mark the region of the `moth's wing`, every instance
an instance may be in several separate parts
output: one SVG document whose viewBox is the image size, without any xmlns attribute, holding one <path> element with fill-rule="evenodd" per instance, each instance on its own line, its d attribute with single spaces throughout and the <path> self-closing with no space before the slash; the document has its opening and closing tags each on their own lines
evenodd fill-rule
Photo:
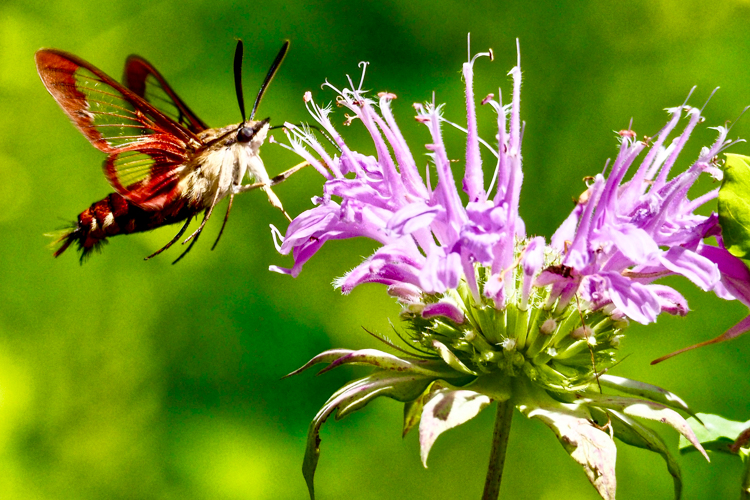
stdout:
<svg viewBox="0 0 750 500">
<path fill-rule="evenodd" d="M 180 173 L 191 152 L 201 147 L 201 143 L 196 135 L 171 119 L 130 90 L 122 86 L 100 70 L 73 55 L 58 50 L 42 49 L 35 56 L 39 75 L 47 89 L 73 123 L 94 146 L 109 155 L 104 165 L 105 174 L 115 190 L 133 203 L 148 209 L 157 210 L 176 197 Z"/>
<path fill-rule="evenodd" d="M 145 100 L 164 114 L 195 134 L 209 128 L 184 102 L 169 85 L 161 74 L 148 62 L 139 56 L 131 55 L 125 62 L 124 85 Z"/>
<path fill-rule="evenodd" d="M 145 147 L 110 154 L 104 164 L 105 174 L 113 188 L 124 197 L 139 206 L 149 210 L 159 210 L 177 197 L 180 192 L 178 186 L 185 163 L 188 159 L 185 151 L 171 149 L 172 144 L 166 142 L 160 143 L 154 141 Z"/>
</svg>

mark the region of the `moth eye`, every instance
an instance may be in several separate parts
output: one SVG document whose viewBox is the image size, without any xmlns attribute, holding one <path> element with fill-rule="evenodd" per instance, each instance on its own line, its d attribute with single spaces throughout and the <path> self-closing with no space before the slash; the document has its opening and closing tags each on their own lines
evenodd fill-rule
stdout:
<svg viewBox="0 0 750 500">
<path fill-rule="evenodd" d="M 246 143 L 250 141 L 254 135 L 255 131 L 248 127 L 243 127 L 238 130 L 237 136 L 237 141 L 242 143 Z"/>
</svg>

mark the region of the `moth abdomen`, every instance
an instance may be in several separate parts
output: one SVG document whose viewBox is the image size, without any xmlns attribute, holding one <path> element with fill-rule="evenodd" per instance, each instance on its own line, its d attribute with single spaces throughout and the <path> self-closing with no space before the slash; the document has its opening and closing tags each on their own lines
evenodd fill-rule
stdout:
<svg viewBox="0 0 750 500">
<path fill-rule="evenodd" d="M 151 230 L 164 225 L 182 221 L 194 215 L 197 211 L 178 199 L 163 210 L 155 211 L 146 210 L 133 203 L 117 193 L 112 193 L 103 199 L 94 203 L 88 208 L 80 213 L 75 224 L 63 233 L 56 243 L 60 245 L 53 255 L 56 257 L 63 253 L 72 243 L 76 243 L 82 263 L 94 250 L 98 249 L 106 242 L 107 238 L 121 234 L 128 234 Z"/>
</svg>

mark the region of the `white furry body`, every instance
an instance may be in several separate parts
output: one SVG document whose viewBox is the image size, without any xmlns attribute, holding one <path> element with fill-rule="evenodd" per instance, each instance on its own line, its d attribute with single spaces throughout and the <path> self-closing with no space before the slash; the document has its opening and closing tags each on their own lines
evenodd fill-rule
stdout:
<svg viewBox="0 0 750 500">
<path fill-rule="evenodd" d="M 184 165 L 179 185 L 179 191 L 189 204 L 197 209 L 206 209 L 217 203 L 228 195 L 233 195 L 252 189 L 260 188 L 267 194 L 270 204 L 283 211 L 282 204 L 270 187 L 271 182 L 259 154 L 259 149 L 266 139 L 269 127 L 268 123 L 256 122 L 246 122 L 247 126 L 259 125 L 260 127 L 249 142 L 243 143 L 236 140 L 236 132 L 240 125 L 232 125 L 221 128 L 207 129 L 199 134 L 201 141 L 208 145 Z M 251 184 L 241 184 L 246 175 Z"/>
</svg>

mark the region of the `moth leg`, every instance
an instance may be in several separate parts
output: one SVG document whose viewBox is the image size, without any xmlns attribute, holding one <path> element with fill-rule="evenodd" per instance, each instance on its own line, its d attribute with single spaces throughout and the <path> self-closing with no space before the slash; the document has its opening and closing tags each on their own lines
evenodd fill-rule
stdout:
<svg viewBox="0 0 750 500">
<path fill-rule="evenodd" d="M 198 233 L 193 239 L 190 244 L 184 252 L 176 259 L 172 262 L 173 265 L 180 261 L 192 248 L 198 240 L 201 233 Z"/>
<path fill-rule="evenodd" d="M 267 186 L 270 186 L 270 184 L 260 182 L 251 184 L 237 186 L 232 188 L 233 194 L 237 194 L 242 193 Z"/>
<path fill-rule="evenodd" d="M 270 179 L 268 183 L 261 182 L 237 186 L 233 188 L 233 192 L 237 194 L 267 186 L 273 186 L 279 184 L 304 167 L 311 165 L 307 162 L 302 162 Z"/>
<path fill-rule="evenodd" d="M 284 181 L 288 178 L 293 174 L 305 167 L 310 165 L 308 162 L 304 161 L 281 173 L 271 179 L 270 185 L 272 186 L 280 183 Z"/>
<path fill-rule="evenodd" d="M 281 211 L 290 222 L 292 220 L 284 209 L 280 200 L 277 196 L 271 189 L 271 184 L 265 183 L 255 183 L 252 184 L 233 186 L 232 190 L 232 194 L 244 193 L 245 192 L 256 189 L 260 189 L 265 192 L 271 205 Z"/>
<path fill-rule="evenodd" d="M 186 239 L 181 244 L 185 244 L 191 240 L 191 239 L 196 238 L 200 234 L 208 220 L 209 220 L 213 210 L 218 201 L 220 190 L 217 189 L 213 199 L 210 206 L 206 211 L 203 219 L 200 226 Z M 177 260 L 181 259 L 182 257 L 181 255 Z M 192 247 L 192 243 L 190 246 Z"/>
<path fill-rule="evenodd" d="M 160 249 L 148 256 L 143 259 L 148 260 L 157 255 L 161 253 L 170 247 L 183 235 L 190 223 L 193 217 L 188 217 L 185 223 L 176 235 L 164 246 Z"/>
<path fill-rule="evenodd" d="M 222 235 L 226 225 L 233 202 L 234 194 L 230 194 L 229 199 L 227 210 L 219 233 L 211 249 L 213 251 L 217 245 Z"/>
<path fill-rule="evenodd" d="M 233 194 L 237 194 L 256 189 L 262 189 L 266 194 L 272 206 L 281 210 L 287 219 L 291 222 L 292 219 L 284 209 L 279 199 L 271 189 L 271 187 L 284 181 L 292 175 L 309 164 L 308 162 L 302 162 L 272 178 L 268 183 L 262 182 L 237 186 L 233 187 Z"/>
</svg>

